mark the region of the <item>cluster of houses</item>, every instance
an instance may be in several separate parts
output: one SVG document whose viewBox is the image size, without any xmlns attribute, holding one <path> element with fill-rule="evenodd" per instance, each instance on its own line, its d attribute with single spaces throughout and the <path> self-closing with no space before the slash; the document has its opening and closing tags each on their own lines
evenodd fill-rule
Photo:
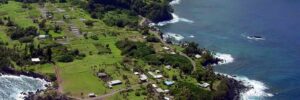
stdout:
<svg viewBox="0 0 300 100">
<path fill-rule="evenodd" d="M 162 75 L 160 70 L 156 70 L 154 71 L 149 71 L 148 74 L 145 74 L 140 72 L 134 72 L 134 74 L 138 76 L 140 81 L 140 83 L 144 83 L 149 81 L 148 77 L 150 76 L 154 79 L 163 79 L 163 75 Z M 169 94 L 170 90 L 166 89 L 164 89 L 160 87 L 156 84 L 151 84 L 152 88 L 156 95 L 161 95 L 162 93 L 164 97 L 162 98 L 165 100 L 171 100 L 172 96 Z M 107 82 L 108 87 L 111 88 L 114 86 L 122 84 L 122 81 L 120 80 L 112 80 Z M 169 80 L 165 80 L 164 79 L 163 84 L 167 86 L 171 86 L 175 84 L 175 81 Z M 203 88 L 207 88 L 211 85 L 210 84 L 205 82 L 202 82 L 197 84 L 198 86 Z M 109 76 L 105 73 L 100 73 L 100 72 L 96 75 L 100 78 L 104 78 Z M 91 97 L 95 97 L 97 96 L 93 93 L 91 93 L 87 96 Z M 167 69 L 171 69 L 171 65 L 166 65 L 165 68 Z M 36 59 L 31 59 L 34 60 L 38 60 Z M 146 75 L 150 75 L 148 76 Z"/>
</svg>

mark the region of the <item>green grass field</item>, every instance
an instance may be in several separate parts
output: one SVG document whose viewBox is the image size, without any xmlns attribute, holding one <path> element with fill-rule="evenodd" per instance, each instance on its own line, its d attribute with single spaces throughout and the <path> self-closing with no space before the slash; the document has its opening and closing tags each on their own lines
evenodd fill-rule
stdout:
<svg viewBox="0 0 300 100">
<path fill-rule="evenodd" d="M 36 5 L 29 5 L 33 8 L 29 10 L 27 10 L 22 8 L 22 4 L 18 2 L 10 1 L 8 2 L 10 3 L 3 5 L 1 5 L 0 8 L 0 16 L 5 17 L 3 16 L 8 16 L 19 25 L 22 27 L 35 26 L 37 25 L 35 24 L 34 24 L 31 18 L 35 18 L 41 15 L 40 14 L 40 13 L 37 8 Z"/>
</svg>

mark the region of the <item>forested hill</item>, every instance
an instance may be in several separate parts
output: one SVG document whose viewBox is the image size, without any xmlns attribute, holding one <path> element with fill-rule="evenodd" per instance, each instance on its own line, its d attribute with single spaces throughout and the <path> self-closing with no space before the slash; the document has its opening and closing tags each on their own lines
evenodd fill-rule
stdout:
<svg viewBox="0 0 300 100">
<path fill-rule="evenodd" d="M 168 20 L 172 19 L 171 11 L 172 13 L 173 11 L 173 10 L 169 4 L 170 1 L 173 1 L 171 0 L 89 0 L 88 2 L 87 9 L 92 15 L 95 18 L 100 18 L 104 15 L 103 14 L 109 11 L 116 10 L 129 10 L 131 13 L 140 15 L 145 17 L 148 18 L 154 22 L 156 22 Z"/>
</svg>

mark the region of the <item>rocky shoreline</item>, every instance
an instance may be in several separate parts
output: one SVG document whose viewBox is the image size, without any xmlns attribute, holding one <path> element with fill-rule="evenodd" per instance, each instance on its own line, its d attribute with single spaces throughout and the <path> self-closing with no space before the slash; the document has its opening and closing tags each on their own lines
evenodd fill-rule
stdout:
<svg viewBox="0 0 300 100">
<path fill-rule="evenodd" d="M 39 78 L 44 80 L 48 82 L 49 82 L 53 81 L 48 77 L 44 75 L 33 72 L 27 71 L 18 71 L 14 69 L 10 68 L 8 68 L 0 70 L 0 74 L 1 72 L 0 76 L 3 75 L 13 75 L 18 76 L 22 75 L 35 78 Z"/>
</svg>

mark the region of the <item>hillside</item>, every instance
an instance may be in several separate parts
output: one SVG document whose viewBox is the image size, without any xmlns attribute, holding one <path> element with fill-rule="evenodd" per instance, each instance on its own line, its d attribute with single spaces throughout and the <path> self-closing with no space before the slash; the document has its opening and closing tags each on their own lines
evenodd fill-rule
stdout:
<svg viewBox="0 0 300 100">
<path fill-rule="evenodd" d="M 146 17 L 155 22 L 171 19 L 172 8 L 168 5 L 169 1 L 163 0 L 91 0 L 87 1 L 79 0 L 50 0 L 48 1 L 22 0 L 11 1 L 3 2 L 0 7 L 0 49 L 4 52 L 0 52 L 0 66 L 3 73 L 9 69 L 22 72 L 28 72 L 37 73 L 43 75 L 53 82 L 53 87 L 49 87 L 47 94 L 39 94 L 28 96 L 29 99 L 38 98 L 54 97 L 81 99 L 116 99 L 133 100 L 154 99 L 156 100 L 165 98 L 176 99 L 187 99 L 191 100 L 198 99 L 232 99 L 238 96 L 236 82 L 218 75 L 214 74 L 211 64 L 217 63 L 218 59 L 214 58 L 209 51 L 199 48 L 197 44 L 193 43 L 187 43 L 187 45 L 174 45 L 165 43 L 160 37 L 161 33 L 150 27 L 137 25 L 143 18 L 138 15 Z M 118 81 L 122 82 L 118 84 L 109 83 Z M 97 97 L 91 97 L 93 93 Z M 196 55 L 201 55 L 201 57 L 196 57 Z M 57 93 L 63 95 L 55 95 Z"/>
</svg>

